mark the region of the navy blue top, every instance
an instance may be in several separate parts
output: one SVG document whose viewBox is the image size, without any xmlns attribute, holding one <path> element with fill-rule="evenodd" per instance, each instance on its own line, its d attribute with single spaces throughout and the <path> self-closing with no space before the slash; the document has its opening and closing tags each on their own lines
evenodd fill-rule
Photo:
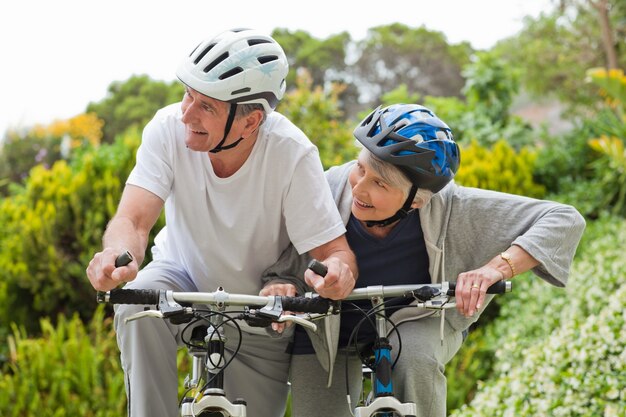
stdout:
<svg viewBox="0 0 626 417">
<path fill-rule="evenodd" d="M 351 216 L 347 225 L 346 237 L 351 248 L 355 254 L 359 270 L 359 277 L 354 288 L 360 288 L 372 285 L 393 285 L 426 284 L 431 282 L 428 270 L 429 262 L 418 211 L 414 210 L 397 224 L 385 238 L 379 238 L 371 235 L 365 226 L 355 218 Z M 364 316 L 361 312 L 349 312 L 354 309 L 352 302 L 366 311 L 372 308 L 371 302 L 367 299 L 342 303 L 342 307 L 339 346 L 346 347 L 350 334 Z M 296 326 L 293 353 L 298 354 L 307 354 L 314 353 L 309 337 L 301 326 Z M 375 338 L 375 330 L 367 321 L 359 327 L 358 340 L 359 345 L 373 342 Z M 412 300 L 407 298 L 399 301 L 395 305 L 409 304 Z"/>
</svg>

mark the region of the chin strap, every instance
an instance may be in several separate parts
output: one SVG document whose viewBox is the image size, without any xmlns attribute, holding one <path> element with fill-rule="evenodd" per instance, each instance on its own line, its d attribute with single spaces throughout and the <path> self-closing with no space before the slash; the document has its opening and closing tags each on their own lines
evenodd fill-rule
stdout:
<svg viewBox="0 0 626 417">
<path fill-rule="evenodd" d="M 243 139 L 243 137 L 241 137 L 236 141 L 226 146 L 222 146 L 226 139 L 231 129 L 235 116 L 237 107 L 237 103 L 231 103 L 228 117 L 225 128 L 224 136 L 220 143 L 214 148 L 208 151 L 212 153 L 217 153 L 221 151 L 231 149 L 238 145 Z"/>
<path fill-rule="evenodd" d="M 402 208 L 396 212 L 393 216 L 383 220 L 371 221 L 365 221 L 366 227 L 384 227 L 389 225 L 408 216 L 413 210 L 411 207 L 412 204 L 418 189 L 417 185 L 413 185 L 406 200 Z"/>
</svg>

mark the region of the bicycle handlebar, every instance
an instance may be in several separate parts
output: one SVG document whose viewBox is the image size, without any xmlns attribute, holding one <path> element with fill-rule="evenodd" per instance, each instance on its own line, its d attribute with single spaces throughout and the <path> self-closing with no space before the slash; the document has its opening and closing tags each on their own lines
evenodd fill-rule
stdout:
<svg viewBox="0 0 626 417">
<path fill-rule="evenodd" d="M 100 303 L 123 304 L 157 305 L 162 291 L 174 301 L 181 303 L 208 304 L 220 304 L 252 307 L 261 307 L 280 302 L 283 311 L 295 311 L 305 313 L 314 313 L 325 314 L 333 311 L 335 301 L 319 297 L 256 296 L 239 294 L 230 294 L 221 290 L 214 292 L 177 292 L 148 289 L 114 289 L 107 292 L 98 293 L 96 300 Z"/>
<path fill-rule="evenodd" d="M 512 287 L 511 281 L 499 281 L 487 288 L 487 294 L 503 294 L 511 291 Z M 455 292 L 456 282 L 449 282 L 449 286 L 448 295 L 454 296 Z"/>
<path fill-rule="evenodd" d="M 179 292 L 150 289 L 116 289 L 106 292 L 98 292 L 96 298 L 99 303 L 124 304 L 155 305 L 171 302 L 186 304 L 204 304 L 242 306 L 250 308 L 262 308 L 278 319 L 279 314 L 284 311 L 291 311 L 303 313 L 326 314 L 338 313 L 340 309 L 339 302 L 314 295 L 293 297 L 281 296 L 258 296 L 238 294 L 230 294 L 220 289 L 215 292 Z M 344 300 L 358 300 L 371 299 L 375 297 L 412 297 L 424 302 L 443 295 L 450 297 L 455 295 L 456 282 L 444 282 L 433 284 L 401 285 L 386 286 L 380 285 L 354 289 Z M 510 281 L 500 281 L 488 288 L 487 293 L 492 294 L 501 294 L 511 291 L 512 286 Z M 316 260 L 312 260 L 309 265 L 310 269 L 322 276 L 326 275 L 326 266 Z M 132 261 L 132 256 L 129 252 L 125 252 L 116 259 L 116 266 L 123 266 Z"/>
<path fill-rule="evenodd" d="M 405 296 L 411 293 L 421 300 L 427 300 L 442 292 L 449 296 L 455 296 L 455 292 L 456 282 L 449 281 L 435 284 L 424 284 L 416 285 L 372 286 L 354 289 L 345 299 L 352 300 L 368 299 L 374 297 L 396 297 Z M 501 294 L 512 291 L 511 281 L 501 281 L 494 284 L 487 289 L 487 294 Z M 327 266 L 312 258 L 307 267 L 322 277 L 326 275 L 327 271 Z"/>
<path fill-rule="evenodd" d="M 97 303 L 124 304 L 158 305 L 159 301 L 159 290 L 145 289 L 138 289 L 134 290 L 130 289 L 114 289 L 107 292 L 98 292 L 96 297 Z"/>
<path fill-rule="evenodd" d="M 172 300 L 181 303 L 214 304 L 221 304 L 254 307 L 260 307 L 275 303 L 280 303 L 283 310 L 310 313 L 326 314 L 335 310 L 336 301 L 316 296 L 312 297 L 262 296 L 257 296 L 238 294 L 230 294 L 221 290 L 214 292 L 178 292 L 148 289 L 114 289 L 107 292 L 99 292 L 96 299 L 100 303 L 157 305 L 161 295 L 161 291 L 170 296 Z M 456 282 L 445 282 L 434 284 L 400 285 L 386 286 L 371 286 L 354 289 L 344 300 L 358 300 L 369 299 L 373 297 L 391 297 L 414 296 L 421 300 L 427 300 L 443 293 L 448 296 L 454 296 Z M 502 281 L 492 285 L 486 293 L 493 294 L 501 294 L 511 291 L 512 286 L 510 281 Z"/>
</svg>

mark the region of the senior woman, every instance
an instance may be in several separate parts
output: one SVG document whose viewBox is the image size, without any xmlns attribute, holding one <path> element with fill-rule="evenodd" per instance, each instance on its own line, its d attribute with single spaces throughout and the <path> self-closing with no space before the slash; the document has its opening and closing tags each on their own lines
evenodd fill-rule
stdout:
<svg viewBox="0 0 626 417">
<path fill-rule="evenodd" d="M 427 108 L 417 105 L 398 104 L 374 110 L 355 128 L 354 135 L 363 146 L 357 160 L 331 169 L 326 173 L 328 181 L 347 228 L 347 239 L 356 256 L 360 272 L 356 286 L 416 284 L 456 280 L 456 311 L 451 310 L 444 316 L 408 305 L 395 306 L 390 319 L 396 324 L 403 350 L 393 371 L 395 394 L 403 402 L 414 402 L 417 407 L 417 417 L 446 417 L 446 380 L 443 368 L 458 350 L 470 325 L 476 321 L 492 297 L 485 292 L 493 284 L 530 270 L 550 284 L 560 287 L 566 286 L 570 265 L 585 226 L 583 217 L 571 206 L 514 195 L 458 186 L 452 181 L 460 162 L 459 149 L 448 126 Z M 346 342 L 361 316 L 344 313 L 339 317 L 328 317 L 315 334 L 296 327 L 291 365 L 292 414 L 299 417 L 326 415 L 350 417 L 351 412 L 346 400 L 346 354 L 351 398 L 358 398 L 362 381 L 359 355 Z M 323 281 L 305 266 L 309 259 L 288 248 L 278 263 L 265 272 L 265 293 L 310 291 L 300 276 L 314 289 Z M 357 345 L 364 347 L 374 340 L 374 330 L 362 325 Z M 398 352 L 398 335 L 393 331 L 389 336 L 394 354 Z"/>
</svg>

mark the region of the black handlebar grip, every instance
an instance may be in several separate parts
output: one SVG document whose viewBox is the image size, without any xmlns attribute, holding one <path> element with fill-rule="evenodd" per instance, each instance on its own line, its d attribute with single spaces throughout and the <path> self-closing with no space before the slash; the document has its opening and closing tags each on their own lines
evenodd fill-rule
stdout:
<svg viewBox="0 0 626 417">
<path fill-rule="evenodd" d="M 498 281 L 487 289 L 487 294 L 503 294 L 511 290 L 511 281 Z M 451 296 L 455 296 L 455 290 L 456 282 L 449 282 L 449 289 L 447 295 Z"/>
<path fill-rule="evenodd" d="M 107 302 L 111 304 L 127 304 L 150 305 L 157 305 L 159 301 L 160 290 L 148 289 L 114 289 L 108 292 L 98 294 L 98 302 Z M 101 298 L 102 294 L 105 298 Z"/>
<path fill-rule="evenodd" d="M 284 311 L 300 312 L 305 313 L 317 313 L 324 314 L 329 312 L 329 310 L 337 308 L 336 301 L 320 297 L 309 298 L 307 297 L 282 297 L 282 306 Z"/>
<path fill-rule="evenodd" d="M 133 261 L 133 259 L 132 255 L 129 251 L 125 251 L 125 252 L 118 256 L 115 261 L 115 268 L 127 265 L 131 262 Z"/>
<path fill-rule="evenodd" d="M 314 259 L 313 259 L 309 262 L 308 267 L 308 269 L 310 269 L 317 274 L 323 277 L 327 274 L 328 270 L 328 268 L 322 263 Z"/>
</svg>

